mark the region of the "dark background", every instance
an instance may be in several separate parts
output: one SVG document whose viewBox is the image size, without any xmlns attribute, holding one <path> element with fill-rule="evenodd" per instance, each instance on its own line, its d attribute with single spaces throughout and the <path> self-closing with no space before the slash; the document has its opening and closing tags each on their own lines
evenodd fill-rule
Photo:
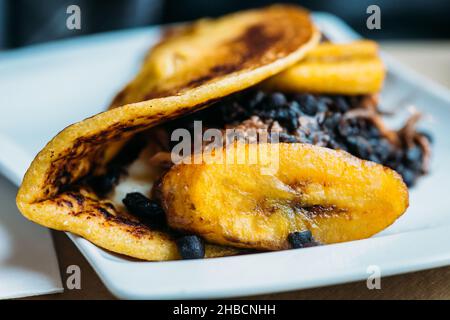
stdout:
<svg viewBox="0 0 450 320">
<path fill-rule="evenodd" d="M 263 0 L 192 0 L 188 1 L 160 0 L 0 0 L 0 49 L 11 48 L 42 42 L 85 34 L 156 24 L 190 20 L 206 16 L 216 16 L 241 9 L 261 6 L 275 2 Z M 450 0 L 444 0 L 324 0 L 300 0 L 296 1 L 282 1 L 297 3 L 312 10 L 328 11 L 342 18 L 360 33 L 369 38 L 380 39 L 437 39 L 450 38 Z M 82 30 L 67 30 L 66 25 L 67 14 L 65 9 L 73 3 L 81 7 Z M 367 30 L 366 25 L 366 9 L 370 4 L 375 4 L 381 7 L 381 30 Z"/>
</svg>

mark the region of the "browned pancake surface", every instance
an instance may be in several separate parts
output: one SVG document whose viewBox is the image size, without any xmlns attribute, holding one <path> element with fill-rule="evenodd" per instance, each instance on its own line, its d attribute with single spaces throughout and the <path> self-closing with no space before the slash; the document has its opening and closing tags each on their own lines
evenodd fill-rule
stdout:
<svg viewBox="0 0 450 320">
<path fill-rule="evenodd" d="M 214 20 L 201 21 L 172 33 L 149 53 L 139 74 L 115 99 L 111 109 L 67 127 L 51 140 L 33 161 L 25 176 L 17 197 L 17 204 L 20 210 L 27 218 L 45 226 L 78 234 L 98 245 L 112 251 L 147 260 L 168 260 L 179 258 L 174 240 L 166 233 L 153 230 L 117 209 L 107 200 L 98 198 L 91 190 L 76 185 L 88 174 L 97 174 L 104 171 L 107 163 L 132 135 L 180 115 L 198 110 L 220 98 L 253 85 L 287 68 L 297 62 L 318 42 L 319 34 L 313 25 L 307 12 L 292 6 L 273 6 L 267 8 L 242 12 Z M 206 256 L 224 256 L 237 251 L 209 245 Z"/>
</svg>

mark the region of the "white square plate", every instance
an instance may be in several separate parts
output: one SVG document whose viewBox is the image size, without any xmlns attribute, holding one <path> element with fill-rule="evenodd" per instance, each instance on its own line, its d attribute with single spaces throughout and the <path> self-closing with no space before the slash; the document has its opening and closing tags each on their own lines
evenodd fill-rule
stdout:
<svg viewBox="0 0 450 320">
<path fill-rule="evenodd" d="M 443 88 L 401 66 L 391 58 L 383 56 L 390 70 L 382 97 L 384 109 L 397 108 L 402 115 L 410 104 L 432 116 L 433 120 L 424 121 L 422 126 L 433 134 L 435 141 L 431 175 L 423 178 L 410 194 L 411 205 L 406 214 L 383 232 L 369 239 L 313 248 L 203 260 L 163 262 L 148 262 L 136 261 L 104 251 L 82 238 L 68 234 L 88 260 L 112 293 L 121 298 L 155 299 L 160 298 L 211 298 L 250 295 L 314 287 L 366 279 L 368 266 L 375 265 L 379 267 L 383 276 L 436 267 L 450 264 L 450 200 L 448 184 L 450 180 L 450 116 L 450 93 Z M 103 110 L 117 91 L 135 74 L 147 49 L 158 37 L 157 27 L 85 37 L 27 48 L 0 54 L 0 170 L 17 185 L 33 157 L 51 137 L 66 126 Z M 320 13 L 315 15 L 315 19 L 325 33 L 334 41 L 348 41 L 359 37 L 335 16 Z"/>
</svg>

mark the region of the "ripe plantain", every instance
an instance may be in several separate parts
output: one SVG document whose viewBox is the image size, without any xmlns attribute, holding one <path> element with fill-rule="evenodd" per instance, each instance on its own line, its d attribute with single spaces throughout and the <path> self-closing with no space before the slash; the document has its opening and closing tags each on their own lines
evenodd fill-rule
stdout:
<svg viewBox="0 0 450 320">
<path fill-rule="evenodd" d="M 201 164 L 177 164 L 164 176 L 160 188 L 161 201 L 166 212 L 169 225 L 178 230 L 199 235 L 213 243 L 263 250 L 279 250 L 289 248 L 288 236 L 290 232 L 310 230 L 316 240 L 322 243 L 334 243 L 367 238 L 389 226 L 408 208 L 408 191 L 400 176 L 392 170 L 372 162 L 361 160 L 345 152 L 304 144 L 283 144 L 278 144 L 278 170 L 268 173 L 261 161 L 254 164 L 226 161 L 222 164 L 217 161 L 205 161 Z M 238 144 L 223 151 L 224 159 L 228 159 L 232 152 L 236 159 L 243 155 L 255 154 L 259 145 Z"/>
<path fill-rule="evenodd" d="M 305 60 L 320 60 L 325 61 L 338 60 L 342 60 L 346 59 L 348 60 L 367 57 L 376 57 L 378 54 L 378 45 L 376 42 L 368 40 L 359 40 L 348 43 L 340 43 L 338 44 L 329 42 L 325 42 L 320 44 L 314 48 L 306 55 Z"/>
<path fill-rule="evenodd" d="M 368 41 L 358 41 L 348 44 L 333 44 L 327 43 L 321 44 L 309 52 L 305 59 L 281 73 L 265 81 L 262 86 L 271 90 L 276 90 L 298 92 L 310 92 L 353 95 L 358 94 L 372 94 L 380 91 L 385 77 L 385 68 L 383 63 L 377 53 L 377 46 L 374 42 Z"/>
</svg>

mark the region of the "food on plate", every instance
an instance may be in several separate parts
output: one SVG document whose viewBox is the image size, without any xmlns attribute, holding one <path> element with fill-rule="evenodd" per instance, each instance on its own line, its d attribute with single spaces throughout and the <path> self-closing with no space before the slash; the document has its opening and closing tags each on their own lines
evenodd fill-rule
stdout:
<svg viewBox="0 0 450 320">
<path fill-rule="evenodd" d="M 137 76 L 115 97 L 108 110 L 67 127 L 52 139 L 36 157 L 27 172 L 17 195 L 17 206 L 24 216 L 44 226 L 77 234 L 105 249 L 143 260 L 156 261 L 218 257 L 271 250 L 308 247 L 369 237 L 387 227 L 406 211 L 408 204 L 408 188 L 427 172 L 431 149 L 430 135 L 417 131 L 415 126 L 420 117 L 417 113 L 399 131 L 385 127 L 377 96 L 386 73 L 374 42 L 362 41 L 346 44 L 320 43 L 320 33 L 305 10 L 292 5 L 276 5 L 229 15 L 216 19 L 206 19 L 169 29 L 155 47 L 149 51 Z M 275 149 L 275 166 L 269 166 L 259 157 L 256 162 L 218 163 L 216 157 L 234 151 L 239 156 L 258 148 Z M 211 148 L 213 135 L 224 137 Z M 309 72 L 293 72 L 303 68 Z"/>
<path fill-rule="evenodd" d="M 291 248 L 287 237 L 294 232 L 310 231 L 315 240 L 324 244 L 355 240 L 366 238 L 382 230 L 394 222 L 408 207 L 408 190 L 398 173 L 373 162 L 361 160 L 347 153 L 307 144 L 291 143 L 279 143 L 278 147 L 279 159 L 278 170 L 268 174 L 262 170 L 262 162 L 239 164 L 234 156 L 234 161 L 213 161 L 196 165 L 188 164 L 177 164 L 163 178 L 161 185 L 161 203 L 167 215 L 168 226 L 190 234 L 196 234 L 211 242 L 224 245 L 263 250 L 279 250 Z M 224 157 L 235 155 L 257 153 L 260 144 L 237 144 L 224 150 Z"/>
<path fill-rule="evenodd" d="M 382 61 L 377 52 L 377 45 L 373 42 L 365 40 L 366 41 L 357 41 L 350 44 L 338 44 L 324 43 L 318 46 L 307 54 L 305 58 L 294 66 L 280 73 L 266 81 L 264 85 L 267 89 L 288 92 L 330 93 L 337 94 L 354 95 L 372 93 L 376 93 L 380 91 L 382 86 L 385 74 L 385 68 Z"/>
</svg>

